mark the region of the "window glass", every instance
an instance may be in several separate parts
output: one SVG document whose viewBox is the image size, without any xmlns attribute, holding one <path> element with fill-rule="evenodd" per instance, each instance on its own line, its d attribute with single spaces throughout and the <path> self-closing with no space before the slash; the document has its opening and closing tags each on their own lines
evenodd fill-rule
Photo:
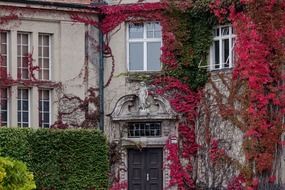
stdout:
<svg viewBox="0 0 285 190">
<path fill-rule="evenodd" d="M 214 44 L 214 64 L 215 68 L 219 68 L 219 64 L 220 60 L 219 58 L 220 56 L 219 53 L 220 55 L 219 41 L 215 41 Z"/>
<path fill-rule="evenodd" d="M 129 37 L 130 39 L 139 38 L 143 38 L 144 32 L 144 27 L 143 23 L 132 23 L 130 24 L 129 25 Z"/>
<path fill-rule="evenodd" d="M 30 48 L 29 40 L 30 36 L 28 33 L 21 33 L 21 32 L 17 34 L 17 65 L 18 69 L 17 70 L 17 74 L 18 78 L 23 79 L 29 79 L 28 62 L 28 56 Z"/>
<path fill-rule="evenodd" d="M 27 89 L 18 89 L 17 105 L 18 111 L 17 109 L 18 122 L 18 126 L 21 127 L 29 127 L 29 90 Z"/>
<path fill-rule="evenodd" d="M 160 51 L 161 43 L 159 42 L 151 42 L 147 43 L 147 69 L 153 71 L 159 71 L 161 66 L 160 59 Z"/>
<path fill-rule="evenodd" d="M 8 89 L 6 88 L 1 88 L 0 91 L 0 126 L 7 126 L 8 124 L 8 94 L 7 93 Z"/>
<path fill-rule="evenodd" d="M 223 62 L 224 68 L 228 68 L 229 66 L 229 60 L 230 62 L 229 57 L 229 50 L 230 52 L 229 45 L 229 39 L 224 39 L 222 44 L 223 56 Z"/>
<path fill-rule="evenodd" d="M 144 58 L 143 43 L 130 43 L 129 46 L 129 69 L 132 70 L 143 70 L 144 68 Z"/>
<path fill-rule="evenodd" d="M 161 65 L 160 61 L 161 49 L 160 51 L 162 41 L 161 38 L 161 27 L 159 22 L 147 22 L 138 24 L 138 23 L 134 24 L 130 23 L 129 26 L 129 34 L 128 49 L 129 47 L 128 67 L 130 71 L 157 71 L 161 70 Z"/>
<path fill-rule="evenodd" d="M 211 48 L 210 55 L 210 69 L 214 70 L 233 67 L 234 61 L 234 53 L 233 48 L 234 50 L 235 35 L 231 26 L 227 25 L 228 26 L 219 26 L 214 29 L 214 34 L 213 45 Z"/>
<path fill-rule="evenodd" d="M 50 125 L 50 113 L 51 115 L 50 106 L 51 102 L 50 101 L 50 90 L 41 89 L 40 91 L 39 89 L 39 126 L 43 128 L 48 128 Z"/>
<path fill-rule="evenodd" d="M 51 63 L 50 40 L 51 36 L 48 34 L 39 34 L 38 43 L 39 43 L 38 48 L 39 54 L 38 54 L 39 72 L 39 80 L 50 80 L 50 69 Z"/>
<path fill-rule="evenodd" d="M 0 33 L 0 78 L 6 78 L 7 76 L 7 69 L 8 71 L 7 62 L 8 52 L 7 48 L 8 44 L 7 39 L 7 34 L 8 36 L 7 32 L 3 32 L 5 31 L 1 32 Z"/>
<path fill-rule="evenodd" d="M 150 123 L 146 122 L 143 122 L 139 123 L 129 123 L 128 126 L 128 137 L 133 137 L 137 138 L 142 137 L 157 137 L 161 136 L 161 123 L 157 122 L 152 122 Z"/>
</svg>

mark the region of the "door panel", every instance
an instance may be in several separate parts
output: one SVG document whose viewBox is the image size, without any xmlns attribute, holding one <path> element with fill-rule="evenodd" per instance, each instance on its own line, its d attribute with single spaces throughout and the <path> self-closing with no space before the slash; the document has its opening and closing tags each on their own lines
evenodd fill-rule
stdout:
<svg viewBox="0 0 285 190">
<path fill-rule="evenodd" d="M 136 190 L 143 190 L 145 185 L 143 181 L 144 177 L 144 172 L 145 174 L 144 167 L 144 162 L 145 164 L 144 156 L 144 152 L 137 151 L 135 150 L 129 150 L 128 154 L 128 163 L 132 164 L 131 165 L 131 168 L 129 165 L 128 170 L 128 175 L 132 177 L 131 178 L 132 180 L 128 182 L 129 189 Z"/>
<path fill-rule="evenodd" d="M 144 149 L 140 150 L 130 149 L 128 151 L 128 182 L 129 190 L 162 190 L 162 149 L 158 148 L 155 148 L 151 149 Z"/>
<path fill-rule="evenodd" d="M 146 182 L 146 190 L 153 190 L 157 189 L 158 190 L 162 189 L 162 150 L 160 149 L 147 149 L 147 159 L 146 157 L 147 163 L 147 172 L 149 175 L 149 180 L 147 184 Z"/>
</svg>

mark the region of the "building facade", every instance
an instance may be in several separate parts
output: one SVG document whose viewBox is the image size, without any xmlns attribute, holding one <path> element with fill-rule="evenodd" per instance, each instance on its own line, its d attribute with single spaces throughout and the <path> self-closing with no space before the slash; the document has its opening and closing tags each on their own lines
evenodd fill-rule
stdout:
<svg viewBox="0 0 285 190">
<path fill-rule="evenodd" d="M 112 52 L 112 57 L 105 57 L 104 64 L 104 70 L 99 68 L 100 62 L 100 37 L 98 29 L 92 25 L 91 21 L 99 22 L 99 12 L 96 5 L 88 0 L 28 1 L 12 1 L 2 0 L 0 4 L 0 97 L 1 101 L 0 108 L 1 115 L 0 120 L 1 126 L 16 127 L 31 127 L 35 128 L 64 127 L 68 125 L 72 127 L 97 127 L 99 114 L 98 91 L 100 80 L 99 72 L 103 72 L 104 81 L 109 83 L 104 89 L 104 101 L 99 113 L 103 114 L 104 126 L 104 131 L 113 149 L 119 154 L 119 159 L 114 161 L 111 170 L 117 180 L 122 183 L 127 182 L 130 190 L 161 190 L 168 187 L 171 179 L 170 171 L 166 166 L 168 153 L 164 146 L 170 140 L 172 144 L 177 144 L 179 114 L 174 111 L 166 97 L 150 93 L 155 87 L 145 83 L 144 78 L 154 78 L 160 74 L 162 70 L 160 58 L 163 40 L 162 27 L 159 21 L 150 19 L 137 22 L 128 19 L 119 25 L 108 34 L 109 46 Z M 234 49 L 236 37 L 234 30 L 229 24 L 213 28 L 213 44 L 209 51 L 207 68 L 212 71 L 214 80 L 219 83 L 216 73 L 230 69 L 234 66 Z M 217 111 L 215 106 L 212 111 L 214 119 L 210 120 L 210 126 L 214 128 L 218 126 L 214 134 L 223 139 L 231 139 L 230 152 L 232 157 L 243 160 L 241 148 L 242 132 L 231 128 L 231 124 L 221 121 L 221 118 L 216 117 Z M 207 173 L 209 179 L 212 174 L 208 172 L 206 163 L 199 161 L 197 165 L 201 168 L 196 174 L 203 181 L 205 176 L 199 173 Z M 127 5 L 138 3 L 138 0 L 108 0 L 107 3 L 111 6 L 119 3 Z M 147 0 L 142 3 L 154 3 L 158 0 Z M 285 163 L 283 158 L 280 167 L 284 169 Z M 206 90 L 211 90 L 210 86 L 206 84 Z M 73 18 L 86 18 L 81 21 Z M 280 177 L 285 181 L 285 174 Z"/>
<path fill-rule="evenodd" d="M 80 97 L 85 97 L 88 88 L 97 86 L 95 64 L 96 60 L 89 49 L 86 39 L 92 29 L 87 25 L 83 23 L 75 23 L 71 18 L 72 14 L 92 15 L 97 20 L 96 11 L 82 4 L 38 2 L 26 1 L 28 2 L 1 1 L 0 4 L 2 22 L 1 23 L 1 91 L 1 126 L 18 127 L 36 127 L 48 128 L 57 120 L 59 110 L 64 108 L 64 106 L 59 107 L 60 98 L 63 94 L 74 95 Z M 91 78 L 89 78 L 81 75 L 88 66 Z M 98 39 L 98 35 L 93 37 Z"/>
</svg>

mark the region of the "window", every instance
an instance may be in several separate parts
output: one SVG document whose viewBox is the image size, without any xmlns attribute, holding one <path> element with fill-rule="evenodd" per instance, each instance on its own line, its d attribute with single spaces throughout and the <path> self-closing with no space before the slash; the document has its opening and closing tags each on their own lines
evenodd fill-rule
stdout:
<svg viewBox="0 0 285 190">
<path fill-rule="evenodd" d="M 229 25 L 224 25 L 226 26 L 219 26 L 215 28 L 214 29 L 214 35 L 213 44 L 211 48 L 210 55 L 210 70 L 217 70 L 227 68 L 231 68 L 233 67 L 234 57 L 233 51 L 235 40 L 235 36 L 233 28 Z"/>
<path fill-rule="evenodd" d="M 50 103 L 51 103 L 50 98 L 50 90 L 39 90 L 39 126 L 43 128 L 49 128 L 50 126 L 50 117 L 51 111 L 50 113 L 51 108 Z"/>
<path fill-rule="evenodd" d="M 157 137 L 161 136 L 161 124 L 157 122 L 154 122 L 150 123 L 129 123 L 128 130 L 128 137 Z"/>
<path fill-rule="evenodd" d="M 144 23 L 129 23 L 128 26 L 128 67 L 129 71 L 161 71 L 161 65 L 160 60 L 161 50 L 160 50 L 162 42 L 161 37 L 161 27 L 159 22 L 148 22 Z"/>
<path fill-rule="evenodd" d="M 7 126 L 8 124 L 8 99 L 7 88 L 1 88 L 0 91 L 0 115 L 1 113 L 0 118 L 0 126 Z"/>
<path fill-rule="evenodd" d="M 18 91 L 18 98 L 17 102 L 18 110 L 17 108 L 18 125 L 20 127 L 29 127 L 29 90 L 27 89 L 23 89 L 19 88 Z"/>
<path fill-rule="evenodd" d="M 39 72 L 39 80 L 50 80 L 50 75 L 51 57 L 51 36 L 48 34 L 39 34 L 38 41 L 38 54 Z"/>
<path fill-rule="evenodd" d="M 7 66 L 8 60 L 7 62 L 8 56 L 8 37 L 7 32 L 0 32 L 0 78 L 6 78 L 7 76 L 8 64 Z"/>
<path fill-rule="evenodd" d="M 18 33 L 17 36 L 17 75 L 19 79 L 28 79 L 30 78 L 29 73 L 29 65 L 28 61 L 30 49 L 30 34 L 28 33 Z"/>
</svg>

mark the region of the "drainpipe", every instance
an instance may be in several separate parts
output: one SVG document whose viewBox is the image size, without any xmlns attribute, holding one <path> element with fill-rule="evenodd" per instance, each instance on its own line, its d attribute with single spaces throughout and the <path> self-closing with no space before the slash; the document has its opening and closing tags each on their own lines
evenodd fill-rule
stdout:
<svg viewBox="0 0 285 190">
<path fill-rule="evenodd" d="M 101 30 L 99 28 L 99 128 L 103 133 L 104 131 L 104 60 L 103 51 L 104 43 L 103 34 Z M 99 16 L 99 21 L 101 21 L 101 16 Z"/>
</svg>

